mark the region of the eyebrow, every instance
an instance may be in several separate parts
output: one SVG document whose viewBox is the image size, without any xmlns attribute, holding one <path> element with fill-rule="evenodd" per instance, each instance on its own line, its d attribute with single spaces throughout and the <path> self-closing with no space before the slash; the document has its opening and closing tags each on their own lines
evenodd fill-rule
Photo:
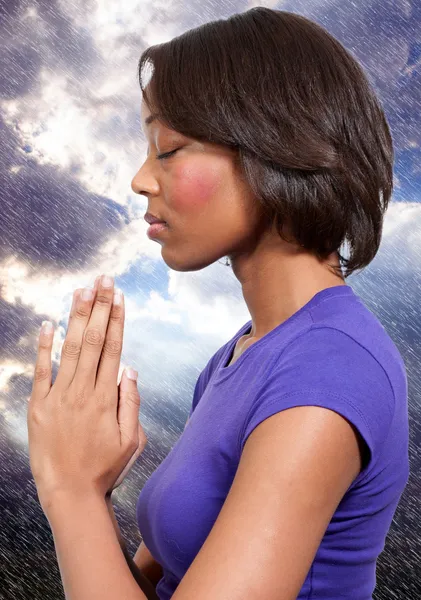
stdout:
<svg viewBox="0 0 421 600">
<path fill-rule="evenodd" d="M 157 113 L 153 113 L 146 118 L 144 122 L 146 126 L 153 122 L 153 121 L 159 117 L 159 114 Z"/>
</svg>

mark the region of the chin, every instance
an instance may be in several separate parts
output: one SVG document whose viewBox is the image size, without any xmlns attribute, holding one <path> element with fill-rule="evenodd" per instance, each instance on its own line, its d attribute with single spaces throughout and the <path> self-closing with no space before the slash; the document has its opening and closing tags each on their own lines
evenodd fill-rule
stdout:
<svg viewBox="0 0 421 600">
<path fill-rule="evenodd" d="M 183 260 L 182 257 L 178 258 L 170 255 L 165 251 L 165 247 L 163 245 L 161 252 L 162 258 L 167 266 L 171 269 L 178 272 L 192 272 L 204 269 L 218 260 L 219 257 L 215 259 L 211 258 L 206 259 L 202 258 L 200 259 L 196 256 L 191 256 Z"/>
</svg>

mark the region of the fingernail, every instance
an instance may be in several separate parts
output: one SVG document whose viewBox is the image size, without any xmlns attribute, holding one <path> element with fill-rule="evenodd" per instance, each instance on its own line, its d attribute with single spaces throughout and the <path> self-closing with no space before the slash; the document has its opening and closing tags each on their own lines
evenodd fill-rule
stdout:
<svg viewBox="0 0 421 600">
<path fill-rule="evenodd" d="M 120 305 L 122 302 L 122 290 L 118 288 L 116 288 L 114 293 L 113 300 L 113 304 L 118 305 Z"/>
<path fill-rule="evenodd" d="M 42 332 L 45 333 L 51 333 L 52 329 L 53 331 L 53 326 L 52 322 L 48 321 L 43 321 L 42 324 Z"/>
<path fill-rule="evenodd" d="M 102 278 L 102 286 L 105 287 L 112 287 L 113 283 L 113 278 L 109 276 L 105 275 L 103 275 Z"/>
<path fill-rule="evenodd" d="M 89 287 L 87 287 L 83 289 L 82 294 L 82 299 L 86 301 L 88 301 L 92 299 L 93 295 L 93 289 Z"/>
<path fill-rule="evenodd" d="M 137 380 L 138 374 L 135 370 L 131 368 L 127 368 L 126 371 L 126 373 L 127 377 L 133 380 Z"/>
</svg>

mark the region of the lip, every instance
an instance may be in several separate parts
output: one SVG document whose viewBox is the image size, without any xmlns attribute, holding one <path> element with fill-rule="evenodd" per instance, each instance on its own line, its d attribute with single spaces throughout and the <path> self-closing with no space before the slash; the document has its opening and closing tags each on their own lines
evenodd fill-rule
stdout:
<svg viewBox="0 0 421 600">
<path fill-rule="evenodd" d="M 157 223 L 166 223 L 166 221 L 148 212 L 144 214 L 144 220 L 151 225 Z"/>
<path fill-rule="evenodd" d="M 157 222 L 159 223 L 155 223 L 151 224 L 146 233 L 149 238 L 154 238 L 159 236 L 160 234 L 168 229 L 168 225 L 164 222 Z"/>
</svg>

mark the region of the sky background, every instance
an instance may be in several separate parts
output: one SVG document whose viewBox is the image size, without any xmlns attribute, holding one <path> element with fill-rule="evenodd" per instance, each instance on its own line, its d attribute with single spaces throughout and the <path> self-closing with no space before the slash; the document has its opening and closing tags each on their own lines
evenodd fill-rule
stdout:
<svg viewBox="0 0 421 600">
<path fill-rule="evenodd" d="M 127 365 L 138 369 L 142 401 L 140 419 L 148 439 L 147 447 L 122 485 L 114 493 L 115 510 L 129 549 L 133 555 L 141 540 L 135 518 L 135 502 L 145 481 L 174 445 L 187 418 L 197 377 L 214 352 L 236 333 L 250 317 L 239 284 L 231 269 L 218 262 L 198 272 L 183 273 L 170 270 L 161 258 L 161 246 L 146 236 L 147 197 L 134 195 L 129 184 L 146 156 L 146 143 L 140 129 L 140 90 L 137 78 L 137 61 L 146 46 L 165 42 L 191 28 L 259 6 L 296 12 L 317 21 L 344 44 L 363 65 L 382 103 L 391 128 L 395 148 L 394 193 L 386 215 L 381 246 L 376 258 L 362 273 L 353 275 L 346 280 L 382 323 L 402 354 L 408 373 L 411 438 L 410 446 L 411 474 L 378 565 L 378 585 L 374 599 L 421 598 L 421 584 L 415 576 L 421 553 L 419 514 L 421 490 L 420 352 L 421 342 L 421 0 L 266 2 L 261 3 L 193 1 L 186 3 L 167 1 L 56 0 L 32 1 L 0 0 L 0 412 L 0 508 L 3 516 L 0 561 L 7 577 L 0 598 L 63 598 L 51 531 L 39 505 L 29 466 L 26 421 L 40 326 L 45 318 L 54 322 L 53 378 L 57 371 L 74 289 L 92 284 L 100 273 L 112 274 L 125 296 L 126 310 L 125 333 L 120 373 Z"/>
</svg>

